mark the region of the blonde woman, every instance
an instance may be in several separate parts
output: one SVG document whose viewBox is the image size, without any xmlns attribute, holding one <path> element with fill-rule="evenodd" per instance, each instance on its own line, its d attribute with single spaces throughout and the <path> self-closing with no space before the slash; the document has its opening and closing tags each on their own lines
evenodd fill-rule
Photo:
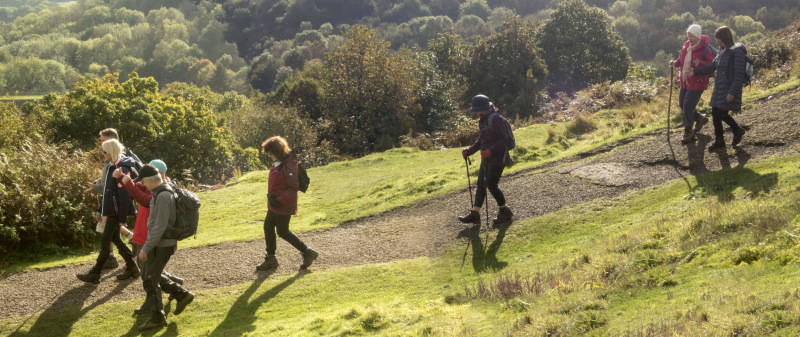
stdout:
<svg viewBox="0 0 800 337">
<path fill-rule="evenodd" d="M 100 274 L 103 267 L 109 257 L 110 245 L 113 242 L 126 264 L 126 272 L 132 277 L 139 277 L 139 270 L 133 258 L 132 253 L 120 236 L 120 223 L 124 223 L 128 216 L 137 214 L 130 195 L 126 190 L 118 185 L 116 179 L 106 179 L 103 189 L 102 200 L 99 211 L 101 215 L 107 217 L 105 229 L 101 237 L 100 252 L 94 267 L 87 274 L 76 274 L 77 278 L 84 282 L 98 284 L 100 280 Z M 104 160 L 112 164 L 106 168 L 104 175 L 110 176 L 118 167 L 123 175 L 128 175 L 135 164 L 133 160 L 123 154 L 125 147 L 115 139 L 103 141 L 102 145 Z"/>
</svg>

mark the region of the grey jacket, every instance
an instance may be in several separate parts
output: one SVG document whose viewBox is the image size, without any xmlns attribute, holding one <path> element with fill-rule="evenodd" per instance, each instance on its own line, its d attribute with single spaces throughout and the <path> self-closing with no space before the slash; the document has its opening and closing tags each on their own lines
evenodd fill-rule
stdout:
<svg viewBox="0 0 800 337">
<path fill-rule="evenodd" d="M 145 253 L 149 254 L 154 247 L 169 247 L 177 244 L 177 240 L 171 239 L 163 239 L 161 238 L 168 226 L 175 223 L 176 219 L 176 201 L 171 189 L 165 181 L 152 190 L 153 196 L 150 202 L 150 212 L 147 223 L 148 231 L 146 241 L 142 248 Z"/>
<path fill-rule="evenodd" d="M 741 110 L 742 100 L 742 87 L 746 76 L 744 70 L 746 61 L 745 56 L 747 52 L 745 46 L 740 43 L 735 43 L 733 47 L 720 50 L 715 60 L 707 65 L 695 68 L 694 71 L 696 75 L 706 75 L 716 70 L 714 89 L 709 104 L 712 107 L 727 111 L 736 110 Z M 727 96 L 729 94 L 734 96 L 733 102 L 727 102 Z M 729 69 L 730 59 L 733 58 L 733 68 Z M 733 73 L 729 73 L 732 69 Z"/>
<path fill-rule="evenodd" d="M 109 162 L 104 162 L 101 178 L 99 183 L 97 184 L 93 184 L 93 193 L 98 194 L 102 194 L 105 184 L 107 177 L 107 173 L 108 167 L 112 164 Z"/>
</svg>

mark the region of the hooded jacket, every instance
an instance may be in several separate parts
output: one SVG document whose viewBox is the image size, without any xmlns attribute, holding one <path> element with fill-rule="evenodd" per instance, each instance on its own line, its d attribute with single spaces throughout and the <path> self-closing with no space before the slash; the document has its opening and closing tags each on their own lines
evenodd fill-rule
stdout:
<svg viewBox="0 0 800 337">
<path fill-rule="evenodd" d="M 268 204 L 268 209 L 274 213 L 280 215 L 293 215 L 297 213 L 297 198 L 299 187 L 298 170 L 298 163 L 296 155 L 292 151 L 282 162 L 276 162 L 270 170 L 268 185 L 268 193 L 275 196 L 281 205 L 278 208 Z"/>
<path fill-rule="evenodd" d="M 499 113 L 497 108 L 493 106 L 488 112 L 481 115 L 479 121 L 479 137 L 468 150 L 468 155 L 471 155 L 480 150 L 491 150 L 491 156 L 485 159 L 488 165 L 497 166 L 507 166 L 511 164 L 511 160 L 510 155 L 507 149 L 507 145 L 509 136 L 506 128 L 504 119 Z M 491 130 L 489 127 L 489 118 L 493 118 Z"/>
<path fill-rule="evenodd" d="M 100 211 L 101 215 L 106 216 L 117 216 L 121 218 L 120 222 L 125 222 L 122 220 L 128 216 L 137 214 L 130 195 L 114 178 L 106 179 L 102 197 L 102 201 Z M 121 154 L 117 161 L 108 166 L 105 173 L 107 177 L 111 177 L 113 172 L 118 168 L 126 175 L 131 172 L 131 167 L 135 166 L 133 159 Z"/>
<path fill-rule="evenodd" d="M 709 74 L 716 69 L 715 84 L 709 104 L 712 107 L 727 111 L 736 110 L 741 110 L 742 100 L 742 88 L 745 78 L 745 56 L 747 52 L 745 46 L 740 43 L 735 43 L 733 47 L 722 49 L 712 63 L 694 69 L 695 74 Z M 734 96 L 733 102 L 727 102 L 727 96 L 729 94 Z M 729 69 L 731 58 L 733 58 L 733 67 Z"/>
<path fill-rule="evenodd" d="M 714 56 L 709 45 L 710 41 L 709 37 L 705 35 L 701 35 L 699 45 L 693 50 L 692 54 L 687 57 L 687 51 L 690 45 L 690 40 L 685 42 L 678 58 L 675 62 L 675 65 L 681 70 L 679 74 L 680 84 L 681 88 L 694 91 L 705 91 L 708 87 L 709 75 L 694 75 L 689 77 L 687 81 L 683 81 L 682 70 L 684 63 L 688 58 L 689 62 L 692 62 L 691 67 L 695 68 L 706 65 L 714 61 Z M 705 60 L 702 58 L 705 52 Z"/>
</svg>

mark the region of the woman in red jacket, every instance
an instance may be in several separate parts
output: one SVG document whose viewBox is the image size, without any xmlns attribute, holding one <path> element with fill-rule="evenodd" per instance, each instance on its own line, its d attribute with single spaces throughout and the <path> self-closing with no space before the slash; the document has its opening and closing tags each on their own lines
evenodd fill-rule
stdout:
<svg viewBox="0 0 800 337">
<path fill-rule="evenodd" d="M 682 143 L 687 144 L 695 140 L 695 136 L 708 121 L 708 118 L 700 114 L 696 109 L 697 105 L 704 90 L 708 89 L 709 75 L 691 75 L 688 70 L 694 68 L 708 64 L 714 61 L 715 57 L 715 53 L 713 47 L 709 45 L 710 39 L 706 35 L 702 35 L 702 31 L 701 26 L 694 24 L 687 29 L 687 35 L 688 39 L 684 44 L 678 59 L 670 62 L 674 66 L 680 69 L 679 78 L 680 85 L 679 104 L 683 114 L 683 124 L 685 129 L 684 136 Z"/>
<path fill-rule="evenodd" d="M 274 162 L 269 174 L 268 189 L 268 211 L 264 223 L 264 227 L 266 246 L 266 254 L 265 261 L 256 267 L 257 270 L 267 270 L 277 268 L 279 264 L 275 256 L 276 246 L 276 234 L 300 251 L 304 262 L 300 265 L 301 269 L 307 269 L 318 256 L 317 252 L 307 246 L 289 230 L 290 217 L 297 213 L 297 198 L 299 186 L 297 157 L 290 149 L 286 140 L 278 135 L 268 139 L 262 143 L 262 151 L 268 154 Z"/>
</svg>

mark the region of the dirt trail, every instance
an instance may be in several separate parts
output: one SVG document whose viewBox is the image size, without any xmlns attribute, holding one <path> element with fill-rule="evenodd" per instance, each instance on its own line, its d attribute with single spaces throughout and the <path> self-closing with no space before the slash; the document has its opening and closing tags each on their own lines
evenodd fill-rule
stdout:
<svg viewBox="0 0 800 337">
<path fill-rule="evenodd" d="M 739 166 L 777 154 L 787 155 L 800 152 L 800 91 L 794 90 L 773 98 L 753 103 L 750 109 L 734 117 L 747 131 L 742 146 L 719 153 L 709 153 L 706 149 L 713 140 L 711 124 L 704 128 L 696 143 L 686 146 L 679 144 L 683 132 L 671 131 L 670 143 L 666 142 L 665 130 L 566 159 L 559 162 L 505 177 L 501 181 L 501 187 L 514 210 L 516 221 L 556 211 L 562 207 L 600 198 L 607 198 L 690 175 Z M 468 193 L 465 189 L 455 194 L 351 222 L 326 231 L 300 234 L 301 239 L 321 253 L 311 270 L 385 262 L 420 257 L 434 257 L 444 248 L 464 239 L 458 237 L 467 228 L 454 218 L 467 210 Z M 88 285 L 76 279 L 74 275 L 89 270 L 91 263 L 77 266 L 67 266 L 40 271 L 34 270 L 0 277 L 0 310 L 4 318 L 26 317 L 45 310 L 51 312 L 66 309 L 80 310 L 86 306 L 96 306 L 109 301 L 121 301 L 145 297 L 139 280 L 118 282 L 115 277 L 123 268 L 103 274 L 100 286 Z M 195 291 L 255 281 L 260 275 L 253 268 L 263 259 L 264 243 L 262 239 L 249 242 L 227 243 L 212 246 L 180 250 L 170 261 L 167 270 L 184 278 L 188 289 Z M 278 240 L 278 260 L 283 264 L 274 272 L 278 274 L 294 273 L 301 261 L 300 255 L 282 240 Z M 731 133 L 726 130 L 726 139 L 730 143 Z M 513 235 L 513 225 L 508 232 Z"/>
</svg>

